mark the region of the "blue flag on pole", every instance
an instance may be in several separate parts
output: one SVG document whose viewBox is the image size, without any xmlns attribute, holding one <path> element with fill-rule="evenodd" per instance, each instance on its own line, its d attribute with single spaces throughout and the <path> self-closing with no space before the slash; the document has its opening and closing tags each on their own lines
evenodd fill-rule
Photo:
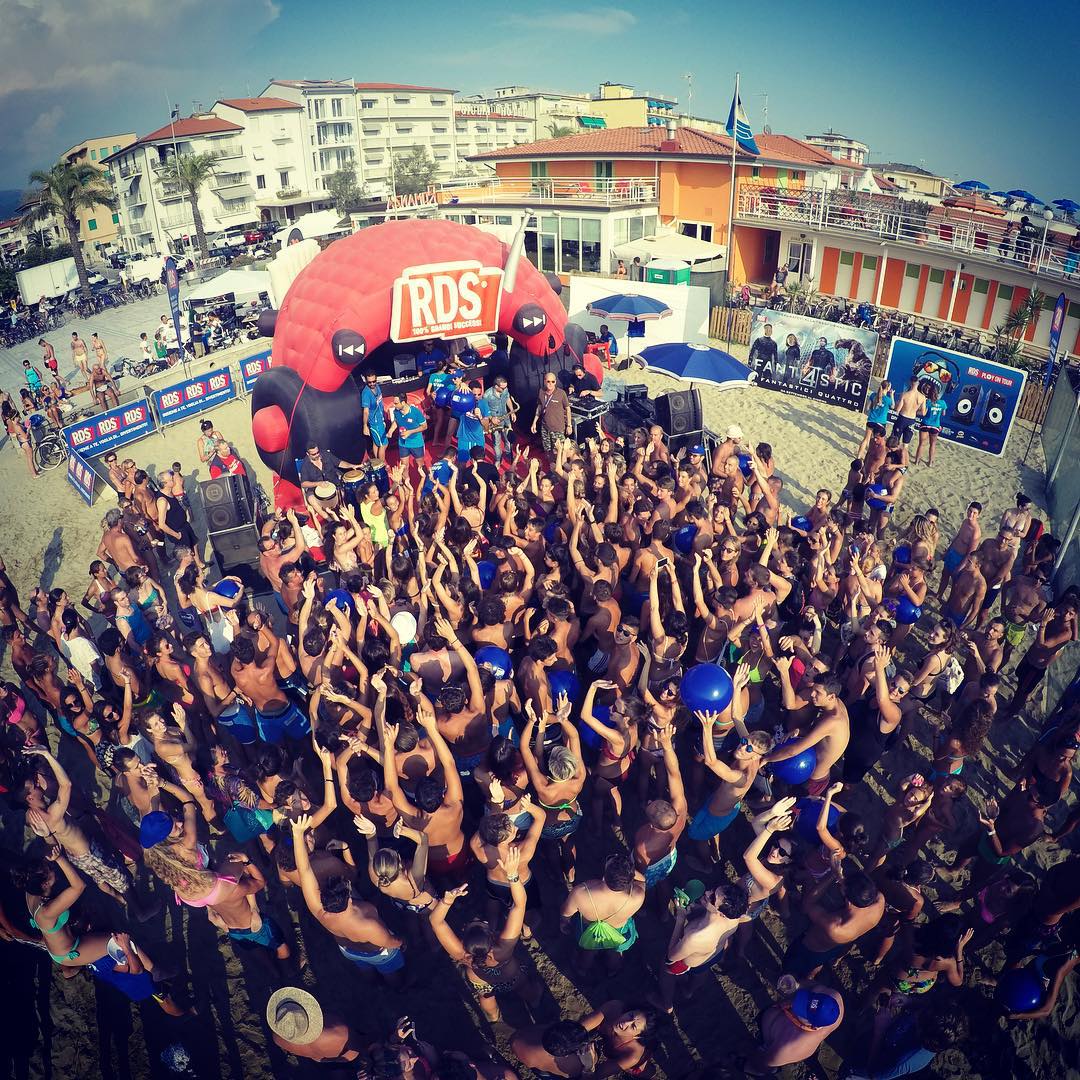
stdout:
<svg viewBox="0 0 1080 1080">
<path fill-rule="evenodd" d="M 1067 299 L 1066 293 L 1062 292 L 1059 296 L 1055 306 L 1051 324 L 1048 347 L 1048 358 L 1044 381 L 1044 390 L 1048 388 L 1053 380 L 1055 371 L 1055 364 L 1066 313 Z"/>
<path fill-rule="evenodd" d="M 735 139 L 738 146 L 750 153 L 757 155 L 759 150 L 754 138 L 751 127 L 746 115 L 737 88 L 731 106 L 725 129 L 727 134 Z"/>
<path fill-rule="evenodd" d="M 165 259 L 165 270 L 166 286 L 173 322 L 181 357 L 183 359 L 184 351 L 181 323 L 181 312 L 179 298 L 179 275 L 175 258 L 170 255 Z"/>
</svg>

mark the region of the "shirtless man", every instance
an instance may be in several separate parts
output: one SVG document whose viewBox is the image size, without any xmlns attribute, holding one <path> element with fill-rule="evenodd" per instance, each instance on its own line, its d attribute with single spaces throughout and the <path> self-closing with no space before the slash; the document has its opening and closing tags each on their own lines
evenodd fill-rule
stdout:
<svg viewBox="0 0 1080 1080">
<path fill-rule="evenodd" d="M 958 567 L 952 578 L 952 588 L 947 602 L 942 610 L 943 617 L 949 619 L 958 629 L 973 628 L 984 603 L 987 593 L 987 582 L 982 571 L 982 558 L 979 552 L 972 552 L 965 557 Z"/>
<path fill-rule="evenodd" d="M 426 647 L 415 651 L 410 660 L 410 669 L 419 675 L 423 685 L 424 693 L 433 698 L 437 695 L 441 687 L 447 683 L 457 681 L 464 673 L 464 669 L 456 652 L 450 651 L 447 639 L 437 631 L 433 622 L 429 620 L 424 628 L 423 642 Z"/>
<path fill-rule="evenodd" d="M 335 939 L 341 954 L 361 968 L 374 970 L 393 987 L 401 986 L 403 979 L 401 973 L 404 963 L 401 939 L 393 935 L 382 922 L 374 905 L 353 897 L 351 884 L 345 876 L 335 877 L 320 884 L 311 868 L 305 835 L 310 823 L 310 816 L 302 814 L 291 822 L 294 855 L 305 902 L 312 915 Z"/>
<path fill-rule="evenodd" d="M 719 859 L 719 837 L 737 818 L 744 796 L 755 780 L 763 762 L 763 758 L 772 748 L 772 739 L 765 732 L 753 732 L 734 749 L 732 765 L 728 765 L 717 757 L 712 730 L 721 717 L 718 713 L 697 711 L 695 714 L 701 724 L 705 766 L 719 778 L 720 782 L 707 802 L 689 823 L 688 835 L 696 844 L 698 862 L 707 866 Z"/>
<path fill-rule="evenodd" d="M 842 865 L 841 852 L 833 852 L 831 872 L 806 892 L 803 902 L 803 910 L 810 922 L 809 928 L 790 946 L 784 959 L 783 972 L 801 979 L 814 979 L 823 967 L 830 966 L 848 951 L 854 942 L 877 926 L 885 910 L 885 898 L 871 879 L 860 870 L 845 871 Z M 844 903 L 838 909 L 835 904 L 822 905 L 823 895 L 835 882 Z"/>
<path fill-rule="evenodd" d="M 1060 600 L 1057 607 L 1046 607 L 1042 614 L 1036 638 L 1019 662 L 1015 671 L 1017 681 L 1015 693 L 1004 715 L 1010 719 L 1016 716 L 1023 708 L 1027 700 L 1043 680 L 1049 667 L 1065 646 L 1077 640 L 1078 630 L 1077 601 L 1069 595 Z"/>
<path fill-rule="evenodd" d="M 1017 548 L 1013 546 L 1013 537 L 1006 533 L 999 533 L 996 537 L 988 538 L 981 543 L 978 549 L 980 564 L 987 584 L 986 594 L 980 609 L 979 625 L 984 626 L 991 616 L 991 610 L 1009 576 L 1018 553 Z"/>
<path fill-rule="evenodd" d="M 89 385 L 90 379 L 90 373 L 87 343 L 79 337 L 78 332 L 72 332 L 70 345 L 72 357 L 72 361 L 81 373 L 85 381 L 85 385 Z"/>
<path fill-rule="evenodd" d="M 55 353 L 54 347 L 46 339 L 42 338 L 37 342 L 42 348 L 42 360 L 45 367 L 55 375 L 58 373 L 58 364 Z"/>
<path fill-rule="evenodd" d="M 310 720 L 284 693 L 276 681 L 277 659 L 275 650 L 258 651 L 254 638 L 245 634 L 239 634 L 232 643 L 230 672 L 236 688 L 253 704 L 260 737 L 266 742 L 278 745 L 287 737 L 296 741 L 310 734 Z"/>
<path fill-rule="evenodd" d="M 446 741 L 441 734 L 435 714 L 429 702 L 422 694 L 414 698 L 417 704 L 417 718 L 434 748 L 442 771 L 441 781 L 432 776 L 417 780 L 411 800 L 403 791 L 400 784 L 394 747 L 398 732 L 398 724 L 382 724 L 381 710 L 376 706 L 376 722 L 383 728 L 382 747 L 385 790 L 407 823 L 427 835 L 429 842 L 429 873 L 445 881 L 457 883 L 468 866 L 470 855 L 461 826 L 463 817 L 464 797 L 457 765 Z"/>
<path fill-rule="evenodd" d="M 960 636 L 967 647 L 968 659 L 964 662 L 965 682 L 975 679 L 987 672 L 996 673 L 1002 667 L 1004 660 L 1004 636 L 1005 628 L 1003 619 L 995 618 L 983 630 L 969 629 Z"/>
<path fill-rule="evenodd" d="M 266 1021 L 276 1045 L 292 1056 L 331 1066 L 357 1062 L 363 1053 L 367 1041 L 364 1036 L 352 1029 L 346 1021 L 335 1014 L 320 1007 L 316 999 L 304 989 L 285 987 L 273 993 L 266 1006 Z"/>
<path fill-rule="evenodd" d="M 203 703 L 217 730 L 227 732 L 242 747 L 251 746 L 257 739 L 254 716 L 248 706 L 248 702 L 217 665 L 211 643 L 204 633 L 193 632 L 184 636 L 184 647 L 193 659 L 192 680 L 200 693 Z"/>
<path fill-rule="evenodd" d="M 809 691 L 810 703 L 816 712 L 812 725 L 805 734 L 796 733 L 796 738 L 767 753 L 763 762 L 770 763 L 786 760 L 799 754 L 812 747 L 816 747 L 816 766 L 808 782 L 808 796 L 823 796 L 829 785 L 831 768 L 843 755 L 850 738 L 850 728 L 847 710 L 839 696 L 842 688 L 841 681 L 831 674 L 817 674 Z M 790 667 L 790 658 L 776 658 L 777 666 L 785 662 Z"/>
<path fill-rule="evenodd" d="M 448 620 L 437 616 L 434 620 L 436 631 L 447 640 L 448 646 L 455 654 L 466 676 L 467 692 L 459 686 L 444 685 L 436 698 L 435 715 L 439 732 L 449 747 L 456 763 L 454 771 L 468 775 L 480 762 L 491 740 L 491 726 L 487 716 L 487 705 L 477 666 L 473 657 L 458 638 L 454 628 Z M 426 707 L 421 713 L 421 723 L 427 712 Z"/>
<path fill-rule="evenodd" d="M 110 625 L 99 637 L 97 643 L 110 678 L 117 690 L 122 691 L 126 685 L 130 685 L 134 705 L 141 706 L 149 704 L 156 699 L 156 692 L 150 689 L 146 682 L 132 664 L 124 646 L 123 639 L 119 631 Z"/>
<path fill-rule="evenodd" d="M 260 559 L 260 569 L 275 591 L 281 590 L 281 580 L 280 573 L 284 564 L 295 562 L 308 548 L 294 510 L 290 509 L 286 510 L 285 518 L 292 527 L 292 542 L 285 546 L 265 532 L 259 541 Z"/>
<path fill-rule="evenodd" d="M 640 826 L 635 835 L 633 845 L 633 856 L 636 868 L 643 874 L 645 890 L 655 889 L 653 897 L 661 911 L 666 910 L 671 894 L 671 888 L 667 880 L 675 866 L 678 854 L 676 845 L 688 822 L 688 808 L 678 759 L 672 743 L 674 727 L 668 723 L 657 732 L 664 762 L 668 799 L 652 799 L 644 808 L 645 823 Z"/>
<path fill-rule="evenodd" d="M 650 1002 L 667 1013 L 672 1013 L 678 977 L 690 975 L 684 990 L 689 994 L 702 982 L 712 964 L 718 960 L 738 927 L 745 920 L 748 907 L 748 892 L 743 884 L 725 884 L 705 893 L 692 909 L 679 905 L 667 952 L 665 970 L 659 977 L 659 994 L 647 995 Z"/>
<path fill-rule="evenodd" d="M 96 553 L 99 558 L 108 558 L 121 573 L 132 567 L 141 565 L 141 560 L 130 537 L 122 525 L 122 512 L 114 507 L 107 512 L 101 523 L 104 533 Z"/>
<path fill-rule="evenodd" d="M 613 598 L 613 589 L 608 581 L 597 581 L 592 586 L 590 597 L 595 609 L 584 626 L 580 640 L 584 645 L 594 640 L 596 648 L 590 651 L 588 667 L 593 674 L 600 676 L 605 674 L 614 655 L 616 630 L 620 625 L 622 614 L 619 604 Z"/>
<path fill-rule="evenodd" d="M 927 413 L 926 396 L 919 388 L 919 376 L 913 374 L 909 380 L 908 387 L 901 395 L 896 406 L 897 415 L 891 434 L 900 438 L 905 445 L 910 442 L 918 420 Z"/>
<path fill-rule="evenodd" d="M 1042 581 L 1021 573 L 1012 573 L 1005 585 L 1002 594 L 1002 617 L 1005 624 L 1003 665 L 1008 663 L 1014 650 L 1023 644 L 1028 625 L 1037 623 L 1046 607 Z"/>
<path fill-rule="evenodd" d="M 937 594 L 939 601 L 944 599 L 951 578 L 959 569 L 965 558 L 978 549 L 981 539 L 981 527 L 978 521 L 982 510 L 982 503 L 973 500 L 967 507 L 965 518 L 953 538 L 943 558 L 941 579 Z"/>
</svg>

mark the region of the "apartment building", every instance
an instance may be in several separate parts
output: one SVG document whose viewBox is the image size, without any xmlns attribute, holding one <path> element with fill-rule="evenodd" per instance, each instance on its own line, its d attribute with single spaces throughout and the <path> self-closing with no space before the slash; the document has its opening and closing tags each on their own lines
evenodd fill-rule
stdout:
<svg viewBox="0 0 1080 1080">
<path fill-rule="evenodd" d="M 565 128 L 579 129 L 583 127 L 602 126 L 592 112 L 592 96 L 586 93 L 567 93 L 558 91 L 538 90 L 518 85 L 497 87 L 492 94 L 468 99 L 469 103 L 485 103 L 490 110 L 505 115 L 519 116 L 534 121 L 536 139 L 550 138 L 553 132 Z M 579 118 L 587 118 L 585 123 Z"/>
<path fill-rule="evenodd" d="M 262 94 L 277 96 L 302 106 L 306 123 L 306 149 L 311 161 L 313 191 L 324 190 L 326 178 L 351 162 L 355 167 L 358 180 L 371 196 L 382 197 L 394 191 L 394 157 L 422 146 L 437 165 L 439 177 L 448 178 L 457 170 L 455 96 L 453 89 L 401 84 L 356 82 L 349 80 L 273 80 Z"/>
<path fill-rule="evenodd" d="M 460 165 L 471 156 L 516 145 L 535 141 L 537 127 L 534 119 L 518 113 L 501 111 L 498 107 L 482 99 L 472 98 L 456 102 L 455 111 L 455 140 L 456 154 Z"/>
<path fill-rule="evenodd" d="M 102 205 L 79 211 L 79 239 L 88 261 L 99 261 L 117 245 L 120 229 L 120 212 L 110 210 Z M 75 144 L 61 156 L 61 160 L 73 164 L 86 164 L 102 168 L 108 180 L 108 170 L 102 163 L 108 157 L 133 143 L 138 136 L 133 132 L 86 139 Z"/>
<path fill-rule="evenodd" d="M 849 162 L 856 166 L 865 166 L 869 157 L 869 148 L 868 144 L 834 131 L 830 128 L 821 134 L 804 136 L 804 141 L 819 147 L 839 160 Z"/>
<path fill-rule="evenodd" d="M 946 178 L 938 176 L 918 166 L 904 163 L 889 162 L 869 164 L 869 168 L 875 173 L 909 194 L 927 196 L 937 199 L 942 198 L 949 183 Z"/>
</svg>

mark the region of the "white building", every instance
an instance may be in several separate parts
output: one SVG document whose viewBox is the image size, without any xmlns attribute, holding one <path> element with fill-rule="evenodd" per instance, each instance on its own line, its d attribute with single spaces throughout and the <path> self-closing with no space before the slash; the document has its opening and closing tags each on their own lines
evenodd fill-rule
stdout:
<svg viewBox="0 0 1080 1080">
<path fill-rule="evenodd" d="M 817 135 L 806 135 L 803 140 L 819 147 L 842 161 L 850 162 L 856 166 L 862 166 L 866 164 L 869 158 L 869 146 L 865 143 L 836 132 L 830 128 L 824 133 Z"/>
<path fill-rule="evenodd" d="M 520 113 L 502 111 L 497 104 L 475 98 L 456 102 L 455 110 L 455 146 L 460 172 L 467 171 L 466 159 L 472 156 L 503 148 L 535 141 L 538 137 L 535 120 Z"/>
<path fill-rule="evenodd" d="M 325 80 L 273 80 L 263 94 L 284 98 L 304 108 L 307 136 L 306 150 L 310 157 L 313 191 L 324 190 L 325 179 L 351 162 L 356 167 L 357 179 L 371 195 L 382 196 L 393 191 L 395 155 L 405 155 L 417 147 L 423 147 L 436 164 L 440 178 L 452 176 L 457 168 L 454 98 L 456 90 L 399 84 Z"/>
<path fill-rule="evenodd" d="M 523 86 L 513 85 L 495 88 L 493 94 L 478 100 L 484 100 L 492 110 L 503 114 L 523 116 L 535 122 L 535 140 L 551 137 L 553 129 L 572 127 L 576 129 L 582 126 L 578 117 L 592 117 L 592 96 L 587 93 L 569 93 L 557 91 L 536 90 Z"/>
</svg>

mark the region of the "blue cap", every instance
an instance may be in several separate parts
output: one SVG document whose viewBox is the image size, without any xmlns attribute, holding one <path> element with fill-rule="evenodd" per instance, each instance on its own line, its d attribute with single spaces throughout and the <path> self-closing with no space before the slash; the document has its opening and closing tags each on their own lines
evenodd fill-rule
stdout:
<svg viewBox="0 0 1080 1080">
<path fill-rule="evenodd" d="M 817 1028 L 826 1027 L 835 1023 L 840 1015 L 840 1006 L 831 994 L 814 992 L 806 989 L 800 989 L 794 996 L 789 1007 L 792 1014 L 805 1023 Z"/>
<path fill-rule="evenodd" d="M 141 845 L 145 850 L 151 848 L 165 839 L 171 834 L 174 823 L 172 817 L 164 811 L 152 811 L 140 820 L 139 837 Z"/>
<path fill-rule="evenodd" d="M 692 455 L 705 455 L 705 447 L 700 444 L 696 444 L 690 448 L 689 453 Z"/>
</svg>

